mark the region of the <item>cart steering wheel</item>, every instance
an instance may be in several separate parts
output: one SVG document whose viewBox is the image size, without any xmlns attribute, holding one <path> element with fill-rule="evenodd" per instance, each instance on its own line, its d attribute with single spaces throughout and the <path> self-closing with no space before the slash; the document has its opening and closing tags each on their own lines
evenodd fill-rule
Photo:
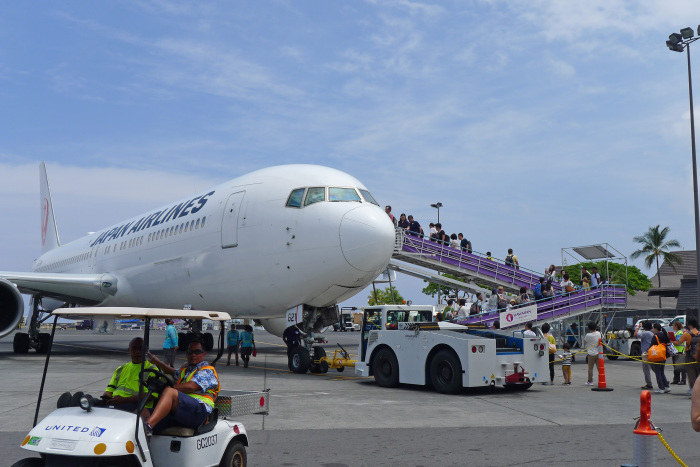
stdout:
<svg viewBox="0 0 700 467">
<path fill-rule="evenodd" d="M 154 394 L 155 393 L 161 394 L 165 387 L 173 387 L 174 385 L 171 379 L 163 372 L 153 367 L 149 368 L 144 368 L 139 374 L 139 381 L 148 389 L 153 389 Z M 152 373 L 153 375 L 148 377 L 144 382 L 144 376 L 148 373 Z"/>
</svg>

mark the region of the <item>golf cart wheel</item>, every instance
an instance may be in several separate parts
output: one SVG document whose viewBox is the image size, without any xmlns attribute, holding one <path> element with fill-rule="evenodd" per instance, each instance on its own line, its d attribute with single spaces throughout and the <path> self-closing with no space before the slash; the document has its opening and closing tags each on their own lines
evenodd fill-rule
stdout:
<svg viewBox="0 0 700 467">
<path fill-rule="evenodd" d="M 43 467 L 45 464 L 44 459 L 35 457 L 30 458 L 25 458 L 18 461 L 14 463 L 11 467 Z"/>
<path fill-rule="evenodd" d="M 30 341 L 28 333 L 16 333 L 14 337 L 13 344 L 13 353 L 28 353 L 30 345 Z"/>
<path fill-rule="evenodd" d="M 224 467 L 243 467 L 247 466 L 247 454 L 244 446 L 238 441 L 233 441 L 227 448 L 222 461 L 220 465 Z"/>
<path fill-rule="evenodd" d="M 51 338 L 51 335 L 48 333 L 38 333 L 38 345 L 36 349 L 37 353 L 44 354 L 48 352 Z"/>
<path fill-rule="evenodd" d="M 310 353 L 305 347 L 297 346 L 292 351 L 289 357 L 289 365 L 291 369 L 294 373 L 302 374 L 307 372 L 310 366 L 311 362 L 311 358 Z"/>
</svg>

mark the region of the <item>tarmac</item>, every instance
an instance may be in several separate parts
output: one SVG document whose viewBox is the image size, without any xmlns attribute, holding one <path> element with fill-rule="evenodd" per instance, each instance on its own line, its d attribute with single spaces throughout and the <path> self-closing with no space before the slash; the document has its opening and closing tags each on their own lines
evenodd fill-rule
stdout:
<svg viewBox="0 0 700 467">
<path fill-rule="evenodd" d="M 572 367 L 573 385 L 562 385 L 561 366 L 556 366 L 555 386 L 537 384 L 524 392 L 511 392 L 500 388 L 468 389 L 457 395 L 443 395 L 422 387 L 407 386 L 391 389 L 378 387 L 372 378 L 356 378 L 351 367 L 341 373 L 331 370 L 325 375 L 291 373 L 286 366 L 286 349 L 281 339 L 256 329 L 257 354 L 248 368 L 216 364 L 223 389 L 271 390 L 270 414 L 241 416 L 249 435 L 248 459 L 250 466 L 304 466 L 388 465 L 415 466 L 448 465 L 493 466 L 577 464 L 582 466 L 621 465 L 632 461 L 633 428 L 640 411 L 640 386 L 644 383 L 640 364 L 630 360 L 605 361 L 609 392 L 596 392 L 586 385 L 586 365 L 580 357 Z M 39 415 L 40 419 L 54 409 L 58 396 L 65 391 L 83 391 L 97 396 L 103 392 L 115 368 L 128 359 L 126 349 L 131 338 L 142 335 L 140 331 L 119 331 L 109 336 L 86 331 L 57 331 Z M 34 352 L 18 356 L 12 352 L 12 335 L 0 340 L 0 451 L 1 465 L 8 465 L 28 455 L 19 446 L 33 422 L 45 357 Z M 685 395 L 687 387 L 673 386 L 670 394 L 652 394 L 652 421 L 663 430 L 663 437 L 687 465 L 700 465 L 700 452 L 695 448 L 700 436 L 690 426 L 690 398 Z M 331 355 L 338 342 L 355 355 L 360 334 L 328 331 L 326 350 Z M 678 464 L 658 440 L 658 466 Z M 151 348 L 158 352 L 163 339 L 163 331 L 151 332 Z M 666 368 L 670 381 L 673 370 Z"/>
</svg>

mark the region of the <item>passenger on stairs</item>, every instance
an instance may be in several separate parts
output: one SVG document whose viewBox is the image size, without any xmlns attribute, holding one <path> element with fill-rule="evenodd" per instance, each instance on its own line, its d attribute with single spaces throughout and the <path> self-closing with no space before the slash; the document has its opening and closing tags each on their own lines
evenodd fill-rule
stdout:
<svg viewBox="0 0 700 467">
<path fill-rule="evenodd" d="M 468 252 L 468 253 L 472 253 L 472 247 L 471 242 L 467 239 L 463 237 L 465 236 L 461 233 L 458 233 L 458 238 L 460 242 L 460 246 L 462 250 Z"/>
<path fill-rule="evenodd" d="M 519 262 L 517 256 L 513 253 L 513 249 L 509 247 L 508 252 L 508 254 L 505 259 L 505 264 L 512 267 L 516 269 L 519 269 Z"/>
<path fill-rule="evenodd" d="M 527 287 L 523 286 L 521 286 L 519 292 L 519 296 L 516 302 L 519 305 L 524 306 L 531 302 L 531 298 L 527 292 Z"/>
<path fill-rule="evenodd" d="M 574 285 L 572 281 L 570 280 L 570 276 L 566 273 L 564 272 L 561 284 L 560 284 L 562 288 L 565 293 L 569 293 L 574 292 Z"/>
<path fill-rule="evenodd" d="M 458 306 L 455 313 L 456 319 L 460 320 L 462 319 L 466 319 L 469 314 L 469 310 L 467 306 L 466 305 L 466 299 L 462 298 L 458 300 Z"/>
<path fill-rule="evenodd" d="M 460 247 L 460 243 L 455 233 L 452 233 L 450 236 L 450 247 L 454 248 L 458 248 Z"/>
<path fill-rule="evenodd" d="M 391 212 L 392 207 L 388 205 L 385 207 L 385 211 L 391 220 L 395 227 L 396 227 L 397 223 L 397 221 L 395 217 Z"/>
<path fill-rule="evenodd" d="M 545 278 L 547 281 L 550 277 L 552 281 L 556 280 L 556 270 L 555 265 L 551 264 L 548 269 L 545 270 Z"/>
<path fill-rule="evenodd" d="M 409 225 L 409 221 L 406 219 L 406 215 L 405 213 L 401 213 L 400 216 L 398 223 L 397 222 L 398 227 L 402 228 L 403 229 L 408 229 Z"/>
<path fill-rule="evenodd" d="M 545 278 L 540 276 L 539 281 L 539 282 L 535 287 L 533 291 L 534 293 L 534 297 L 536 301 L 541 299 L 544 298 L 543 293 L 543 291 L 545 283 Z"/>
<path fill-rule="evenodd" d="M 437 234 L 438 232 L 436 227 L 434 223 L 431 222 L 429 225 L 429 231 L 430 229 L 429 238 L 432 241 L 437 241 Z"/>
<path fill-rule="evenodd" d="M 497 288 L 493 288 L 487 304 L 487 312 L 495 311 L 497 308 L 498 295 L 498 291 Z"/>
<path fill-rule="evenodd" d="M 407 231 L 408 229 L 408 233 L 417 236 L 421 236 L 424 234 L 420 224 L 416 221 L 414 219 L 412 215 L 409 215 L 408 218 L 409 225 Z"/>
</svg>

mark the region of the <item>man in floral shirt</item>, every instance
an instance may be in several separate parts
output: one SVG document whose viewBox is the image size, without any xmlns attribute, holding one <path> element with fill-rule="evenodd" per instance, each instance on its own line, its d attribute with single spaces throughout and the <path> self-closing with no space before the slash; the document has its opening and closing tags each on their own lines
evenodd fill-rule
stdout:
<svg viewBox="0 0 700 467">
<path fill-rule="evenodd" d="M 205 359 L 206 353 L 200 340 L 194 339 L 190 342 L 187 352 L 187 364 L 182 366 L 178 371 L 159 360 L 155 355 L 149 353 L 152 362 L 165 373 L 178 376 L 177 384 L 164 390 L 156 406 L 151 414 L 146 413 L 145 429 L 148 434 L 152 433 L 154 429 L 161 430 L 174 425 L 196 428 L 204 422 L 212 411 L 216 397 L 220 389 L 219 379 L 215 369 Z"/>
</svg>

